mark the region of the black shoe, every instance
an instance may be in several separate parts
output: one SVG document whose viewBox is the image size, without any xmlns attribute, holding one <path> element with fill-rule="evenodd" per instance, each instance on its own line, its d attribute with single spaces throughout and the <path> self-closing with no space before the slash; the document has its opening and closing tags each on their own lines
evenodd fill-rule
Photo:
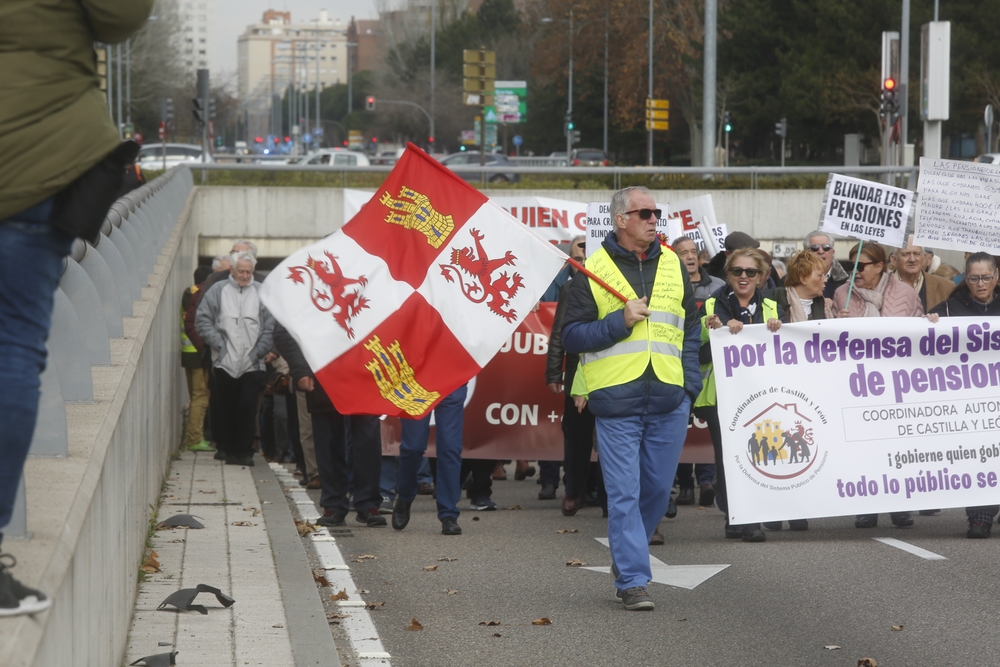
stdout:
<svg viewBox="0 0 1000 667">
<path fill-rule="evenodd" d="M 929 510 L 921 510 L 918 512 L 919 516 L 933 516 L 940 513 L 941 509 L 931 509 Z"/>
<path fill-rule="evenodd" d="M 456 518 L 448 517 L 441 521 L 442 527 L 442 535 L 462 535 L 462 529 L 458 524 Z"/>
<path fill-rule="evenodd" d="M 600 506 L 600 501 L 596 492 L 590 491 L 585 493 L 581 496 L 580 503 L 583 506 Z"/>
<path fill-rule="evenodd" d="M 44 611 L 51 606 L 51 599 L 38 590 L 30 588 L 22 584 L 10 574 L 9 569 L 16 565 L 16 560 L 12 554 L 1 554 L 0 559 L 0 617 L 28 614 L 33 614 Z"/>
<path fill-rule="evenodd" d="M 789 520 L 789 528 L 793 531 L 804 531 L 808 530 L 808 521 L 805 519 L 798 520 Z"/>
<path fill-rule="evenodd" d="M 220 461 L 224 461 L 226 457 L 225 452 L 221 448 L 217 448 L 213 458 Z"/>
<path fill-rule="evenodd" d="M 538 497 L 539 500 L 554 500 L 556 497 L 556 486 L 549 484 L 545 484 L 539 492 Z"/>
<path fill-rule="evenodd" d="M 225 455 L 225 465 L 236 465 L 254 467 L 253 454 L 247 455 Z"/>
<path fill-rule="evenodd" d="M 988 519 L 983 518 L 971 519 L 969 522 L 970 526 L 966 536 L 970 539 L 984 539 L 989 538 L 992 525 L 992 516 Z"/>
<path fill-rule="evenodd" d="M 658 527 L 654 531 L 654 533 L 649 542 L 650 545 L 663 545 L 665 542 L 664 536 L 663 536 Z"/>
<path fill-rule="evenodd" d="M 751 524 L 743 526 L 741 538 L 743 542 L 754 543 L 761 543 L 766 541 L 766 536 L 759 524 Z"/>
<path fill-rule="evenodd" d="M 677 503 L 672 496 L 668 499 L 668 504 L 665 515 L 668 518 L 675 518 L 678 512 L 677 507 Z"/>
<path fill-rule="evenodd" d="M 393 509 L 391 524 L 395 530 L 401 530 L 406 527 L 410 519 L 410 509 L 413 501 L 402 501 L 398 496 Z"/>
<path fill-rule="evenodd" d="M 781 521 L 776 521 L 772 522 L 762 522 L 765 529 L 778 531 L 782 530 L 783 524 Z"/>
<path fill-rule="evenodd" d="M 387 523 L 385 517 L 381 515 L 381 514 L 377 508 L 372 507 L 362 512 L 358 512 L 356 516 L 356 521 L 365 524 L 369 527 L 385 526 Z"/>
<path fill-rule="evenodd" d="M 681 487 L 675 501 L 677 505 L 693 505 L 695 502 L 693 487 L 689 488 Z"/>
<path fill-rule="evenodd" d="M 890 514 L 892 524 L 897 527 L 911 527 L 914 523 L 912 516 L 909 512 L 895 512 Z"/>
<path fill-rule="evenodd" d="M 867 514 L 865 515 L 856 515 L 855 527 L 860 529 L 877 527 L 878 521 L 878 514 Z"/>
<path fill-rule="evenodd" d="M 725 526 L 725 537 L 728 539 L 741 539 L 743 534 L 742 526 L 736 525 L 732 525 L 727 522 Z"/>
<path fill-rule="evenodd" d="M 338 512 L 334 510 L 326 509 L 321 517 L 317 520 L 315 524 L 326 527 L 332 527 L 345 526 L 346 513 Z"/>
<path fill-rule="evenodd" d="M 705 483 L 700 486 L 700 491 L 698 505 L 704 507 L 708 507 L 713 505 L 715 500 L 715 491 L 713 486 L 709 483 Z"/>
</svg>

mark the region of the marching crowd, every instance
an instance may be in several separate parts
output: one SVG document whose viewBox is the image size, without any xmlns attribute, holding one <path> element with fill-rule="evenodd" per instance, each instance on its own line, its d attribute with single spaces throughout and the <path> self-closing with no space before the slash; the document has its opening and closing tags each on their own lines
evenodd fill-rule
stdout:
<svg viewBox="0 0 1000 667">
<path fill-rule="evenodd" d="M 615 229 L 588 260 L 582 235 L 570 243 L 570 256 L 609 281 L 603 285 L 569 265 L 556 278 L 542 300 L 557 302 L 544 380 L 551 391 L 564 394 L 564 460 L 538 462 L 541 499 L 555 499 L 560 482 L 565 486 L 560 511 L 570 517 L 585 505 L 600 506 L 607 518 L 617 594 L 630 610 L 650 609 L 648 544 L 663 543 L 660 520 L 677 516 L 677 506 L 697 503 L 729 512 L 709 331 L 723 326 L 736 336 L 746 324 L 763 324 L 775 332 L 784 323 L 839 317 L 937 317 L 999 313 L 997 259 L 983 253 L 968 255 L 964 273 L 935 263 L 935 255 L 911 243 L 889 256 L 880 244 L 853 246 L 848 258 L 857 271 L 850 286 L 848 272 L 835 258 L 833 238 L 819 230 L 806 236 L 803 249 L 783 262 L 773 260 L 756 239 L 738 230 L 726 236 L 724 250 L 711 258 L 685 235 L 668 243 L 655 230 L 660 214 L 648 189 L 634 186 L 615 193 L 610 204 Z M 443 535 L 460 535 L 459 504 L 464 489 L 472 511 L 493 511 L 492 482 L 506 478 L 505 462 L 462 459 L 464 385 L 435 406 L 436 457 L 425 459 L 431 416 L 403 420 L 398 457 L 383 456 L 379 418 L 339 413 L 313 375 L 292 335 L 271 317 L 257 296 L 256 247 L 240 240 L 230 255 L 217 257 L 210 270 L 201 266 L 181 302 L 184 331 L 182 359 L 192 396 L 185 446 L 192 451 L 212 451 L 204 426 L 209 424 L 217 458 L 231 465 L 252 465 L 255 448 L 268 460 L 294 461 L 303 486 L 321 490 L 322 526 L 343 526 L 352 510 L 357 522 L 373 528 L 390 523 L 398 531 L 406 527 L 417 494 L 434 494 Z M 695 417 L 707 424 L 717 464 L 678 464 L 689 421 Z M 732 526 L 726 520 L 725 537 L 754 543 L 766 541 L 766 530 L 781 530 L 783 522 Z M 969 538 L 987 538 L 999 507 L 968 507 Z M 534 476 L 535 468 L 526 461 L 516 461 L 515 478 Z M 910 511 L 890 514 L 893 526 L 914 525 Z M 858 515 L 856 528 L 876 527 L 878 515 Z M 791 530 L 808 530 L 807 519 L 788 520 Z"/>
</svg>

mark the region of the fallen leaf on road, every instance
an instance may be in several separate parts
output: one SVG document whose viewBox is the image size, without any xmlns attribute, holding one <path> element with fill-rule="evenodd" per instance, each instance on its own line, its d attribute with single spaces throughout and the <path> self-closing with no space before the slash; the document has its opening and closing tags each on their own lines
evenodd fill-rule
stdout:
<svg viewBox="0 0 1000 667">
<path fill-rule="evenodd" d="M 447 557 L 443 557 L 436 559 L 440 562 L 453 562 L 458 560 L 457 558 Z"/>
<path fill-rule="evenodd" d="M 331 596 L 331 600 L 348 600 L 349 598 L 348 594 L 346 593 L 346 589 L 344 589 L 339 592 Z"/>
<path fill-rule="evenodd" d="M 236 526 L 255 526 L 258 524 L 254 524 L 248 521 L 242 520 L 244 521 L 240 521 L 232 522 L 231 525 Z"/>
<path fill-rule="evenodd" d="M 144 572 L 148 574 L 156 573 L 160 572 L 160 564 L 157 559 L 158 555 L 156 551 L 150 550 L 149 554 L 143 563 L 140 569 Z"/>
<path fill-rule="evenodd" d="M 330 582 L 323 575 L 313 572 L 314 581 L 319 584 L 323 587 L 327 587 L 330 586 Z"/>
<path fill-rule="evenodd" d="M 552 624 L 551 620 L 546 617 L 536 619 L 532 621 L 532 625 L 550 625 Z"/>
<path fill-rule="evenodd" d="M 260 510 L 256 508 L 244 508 L 243 512 L 244 511 L 247 511 L 252 512 L 252 517 L 256 517 L 260 514 Z"/>
<path fill-rule="evenodd" d="M 900 624 L 901 625 L 894 625 L 891 627 L 892 631 L 902 631 L 904 626 Z"/>
<path fill-rule="evenodd" d="M 842 648 L 841 646 L 837 645 L 825 645 L 824 648 L 828 650 L 838 650 Z"/>
<path fill-rule="evenodd" d="M 494 633 L 491 637 L 498 638 L 502 637 L 502 635 L 498 633 Z"/>
<path fill-rule="evenodd" d="M 523 510 L 522 506 L 516 504 L 506 508 L 504 509 L 511 510 Z"/>
<path fill-rule="evenodd" d="M 284 628 L 283 624 L 274 624 L 276 625 L 272 625 L 272 628 Z"/>
<path fill-rule="evenodd" d="M 449 595 L 453 595 L 458 593 L 461 591 L 457 589 L 445 589 L 444 592 Z"/>
<path fill-rule="evenodd" d="M 380 601 L 376 602 L 370 602 L 365 604 L 365 608 L 368 610 L 372 610 L 380 607 L 384 607 L 385 603 L 384 601 Z"/>
<path fill-rule="evenodd" d="M 199 493 L 206 494 L 206 495 L 218 493 L 214 490 L 207 491 L 203 490 L 199 490 Z"/>
<path fill-rule="evenodd" d="M 574 558 L 566 562 L 566 565 L 570 567 L 581 567 L 586 565 L 585 562 L 577 558 Z"/>
<path fill-rule="evenodd" d="M 435 571 L 439 568 L 438 567 L 437 565 L 428 565 L 423 568 L 424 571 Z"/>
<path fill-rule="evenodd" d="M 679 622 L 685 622 L 688 620 L 685 618 L 681 618 L 676 620 Z"/>
<path fill-rule="evenodd" d="M 338 613 L 334 613 L 330 614 L 327 614 L 326 618 L 329 620 L 344 619 L 348 618 L 348 614 Z"/>
<path fill-rule="evenodd" d="M 419 631 L 423 630 L 423 626 L 420 624 L 416 618 L 413 618 L 407 628 L 408 631 Z"/>
<path fill-rule="evenodd" d="M 305 521 L 295 520 L 296 528 L 300 536 L 305 536 L 311 533 L 315 533 L 318 529 L 316 525 Z"/>
<path fill-rule="evenodd" d="M 492 627 L 493 626 L 497 626 L 501 625 L 501 621 L 490 620 L 492 621 L 485 621 L 479 622 L 478 626 L 479 625 Z"/>
<path fill-rule="evenodd" d="M 472 519 L 472 521 L 478 521 L 481 519 L 477 516 L 474 516 Z"/>
<path fill-rule="evenodd" d="M 562 534 L 579 533 L 579 529 L 560 529 L 556 531 L 558 534 Z"/>
<path fill-rule="evenodd" d="M 863 658 L 858 660 L 857 667 L 877 667 L 878 663 L 876 659 L 872 658 Z"/>
<path fill-rule="evenodd" d="M 356 557 L 355 562 L 362 562 L 366 560 L 373 560 L 377 559 L 377 556 L 369 554 L 361 554 Z"/>
</svg>

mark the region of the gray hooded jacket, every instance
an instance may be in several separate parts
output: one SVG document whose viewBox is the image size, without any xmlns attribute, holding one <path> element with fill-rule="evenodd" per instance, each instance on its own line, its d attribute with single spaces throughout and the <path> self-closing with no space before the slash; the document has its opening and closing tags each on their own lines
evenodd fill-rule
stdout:
<svg viewBox="0 0 1000 667">
<path fill-rule="evenodd" d="M 274 319 L 258 298 L 260 283 L 255 281 L 242 288 L 231 275 L 227 280 L 218 282 L 207 291 L 199 304 L 195 320 L 195 327 L 204 341 L 211 349 L 213 366 L 224 371 L 233 378 L 237 378 L 248 372 L 265 370 L 264 356 L 273 348 Z"/>
</svg>

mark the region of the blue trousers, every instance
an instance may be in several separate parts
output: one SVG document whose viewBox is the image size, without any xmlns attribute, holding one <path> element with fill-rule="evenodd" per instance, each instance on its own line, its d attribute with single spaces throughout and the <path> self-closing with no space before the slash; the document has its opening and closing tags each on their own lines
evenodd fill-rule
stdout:
<svg viewBox="0 0 1000 667">
<path fill-rule="evenodd" d="M 463 385 L 443 399 L 433 411 L 436 423 L 436 443 L 437 459 L 436 482 L 436 500 L 439 519 L 459 517 L 458 503 L 461 495 L 462 443 L 463 432 L 464 403 L 467 393 L 467 386 Z M 398 500 L 411 503 L 417 495 L 417 475 L 428 444 L 431 414 L 427 414 L 421 420 L 401 419 L 401 440 L 396 483 Z"/>
<path fill-rule="evenodd" d="M 40 376 L 45 367 L 47 354 L 46 343 L 51 323 L 55 292 L 63 270 L 63 258 L 69 253 L 73 238 L 47 224 L 53 204 L 51 198 L 15 216 L 0 221 L 0 414 L 5 419 L 0 434 L 0 532 L 10 521 L 17 491 L 36 424 L 40 394 Z"/>
<path fill-rule="evenodd" d="M 620 573 L 614 584 L 620 590 L 647 586 L 651 576 L 648 543 L 666 510 L 686 432 L 691 399 L 685 398 L 681 405 L 668 414 L 646 415 L 626 417 L 596 417 L 598 452 L 608 498 L 608 536 L 612 559 Z"/>
</svg>

